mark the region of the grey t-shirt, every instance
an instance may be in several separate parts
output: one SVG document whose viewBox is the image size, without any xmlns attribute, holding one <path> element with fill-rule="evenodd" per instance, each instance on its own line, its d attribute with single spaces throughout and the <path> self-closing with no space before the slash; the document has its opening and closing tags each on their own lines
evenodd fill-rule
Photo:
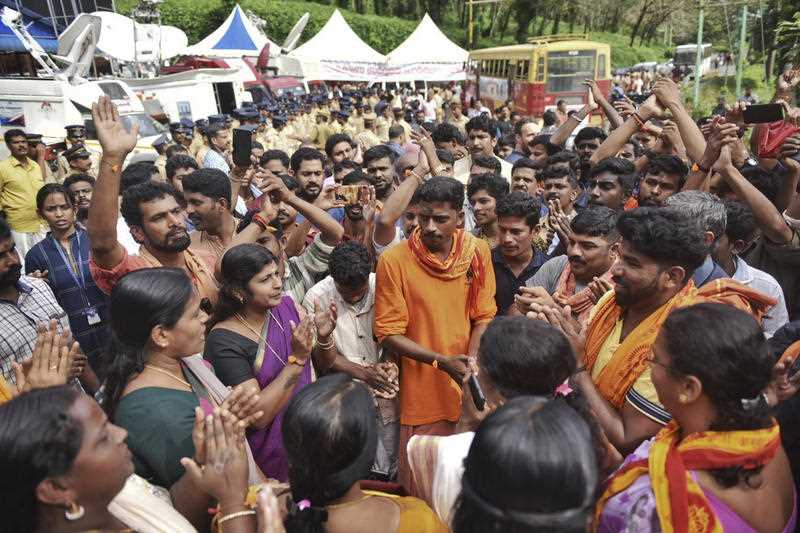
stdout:
<svg viewBox="0 0 800 533">
<path fill-rule="evenodd" d="M 547 292 L 551 295 L 555 292 L 559 278 L 567 264 L 568 260 L 567 255 L 561 255 L 552 258 L 543 264 L 533 277 L 526 282 L 526 287 L 534 287 L 539 286 L 544 287 Z M 587 286 L 576 280 L 576 285 L 575 292 L 581 291 Z"/>
</svg>

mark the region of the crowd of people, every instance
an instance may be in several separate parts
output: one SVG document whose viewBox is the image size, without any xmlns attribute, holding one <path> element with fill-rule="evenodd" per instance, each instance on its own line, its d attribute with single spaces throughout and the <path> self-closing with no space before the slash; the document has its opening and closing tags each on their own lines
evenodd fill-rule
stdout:
<svg viewBox="0 0 800 533">
<path fill-rule="evenodd" d="M 642 103 L 613 98 L 587 79 L 584 106 L 569 112 L 563 104 L 539 117 L 523 116 L 507 104 L 492 110 L 466 97 L 455 85 L 417 93 L 393 93 L 363 87 L 245 107 L 198 122 L 182 120 L 153 143 L 156 159 L 133 154 L 139 138 L 106 96 L 92 106 L 92 124 L 102 151 L 87 148 L 85 127 L 67 128 L 68 149 L 51 165 L 36 133 L 10 128 L 3 135 L 11 156 L 0 162 L 0 499 L 3 532 L 315 532 L 787 532 L 796 530 L 800 455 L 800 152 L 799 109 L 792 104 L 800 72 L 786 71 L 777 81 L 775 99 L 786 107 L 785 121 L 746 125 L 741 101 L 715 116 L 692 119 L 674 80 L 659 77 Z M 232 154 L 232 129 L 248 130 L 252 149 L 244 162 Z"/>
</svg>

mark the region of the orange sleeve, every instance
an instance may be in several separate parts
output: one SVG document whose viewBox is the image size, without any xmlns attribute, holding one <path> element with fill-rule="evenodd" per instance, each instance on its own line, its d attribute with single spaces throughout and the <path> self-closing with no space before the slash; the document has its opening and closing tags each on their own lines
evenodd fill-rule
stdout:
<svg viewBox="0 0 800 533">
<path fill-rule="evenodd" d="M 388 336 L 406 334 L 408 322 L 408 309 L 403 292 L 401 274 L 398 263 L 385 254 L 380 256 L 376 271 L 375 314 L 374 333 L 380 343 Z"/>
<path fill-rule="evenodd" d="M 483 247 L 479 246 L 479 256 L 482 263 L 486 278 L 478 293 L 478 303 L 476 311 L 470 318 L 474 325 L 485 323 L 491 321 L 495 316 L 497 312 L 496 299 L 495 301 L 496 283 L 494 268 L 491 259 L 491 253 L 485 243 Z"/>
</svg>

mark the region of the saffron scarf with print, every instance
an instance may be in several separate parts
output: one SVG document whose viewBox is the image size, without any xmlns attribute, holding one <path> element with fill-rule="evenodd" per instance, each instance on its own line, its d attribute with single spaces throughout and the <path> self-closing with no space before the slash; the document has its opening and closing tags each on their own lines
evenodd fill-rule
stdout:
<svg viewBox="0 0 800 533">
<path fill-rule="evenodd" d="M 697 289 L 691 279 L 684 288 L 644 320 L 620 343 L 613 356 L 597 377 L 595 383 L 602 396 L 619 410 L 622 406 L 629 390 L 647 367 L 652 346 L 663 323 L 673 309 L 701 303 L 725 303 L 750 313 L 760 322 L 768 309 L 775 304 L 775 300 L 736 281 L 726 278 L 715 280 Z M 594 315 L 588 326 L 586 341 L 586 365 L 591 373 L 606 340 L 625 310 L 617 304 L 613 294 L 598 302 Z"/>
<path fill-rule="evenodd" d="M 655 499 L 661 530 L 665 533 L 723 533 L 723 529 L 703 491 L 689 472 L 697 469 L 701 471 L 739 467 L 747 470 L 762 467 L 773 459 L 780 445 L 779 425 L 775 422 L 768 428 L 756 430 L 717 432 L 710 431 L 691 434 L 680 441 L 680 428 L 674 419 L 656 435 L 650 448 L 648 458 L 635 461 L 618 470 L 610 480 L 596 507 L 596 517 L 598 521 L 609 498 L 626 490 L 642 475 L 649 475 Z"/>
<path fill-rule="evenodd" d="M 557 282 L 554 293 L 559 295 L 566 299 L 566 304 L 570 306 L 572 312 L 583 325 L 588 321 L 590 311 L 595 303 L 593 299 L 591 290 L 587 287 L 580 291 L 576 292 L 577 281 L 572 271 L 571 263 L 568 260 Z M 609 270 L 600 276 L 600 278 L 611 282 L 611 272 Z"/>
<path fill-rule="evenodd" d="M 472 278 L 469 284 L 468 302 L 471 316 L 477 315 L 478 295 L 486 280 L 486 271 L 477 251 L 479 239 L 470 233 L 460 229 L 453 235 L 453 245 L 448 258 L 444 261 L 428 250 L 422 242 L 419 227 L 413 231 L 409 241 L 410 250 L 424 270 L 433 277 L 444 280 L 454 280 L 465 275 Z"/>
</svg>

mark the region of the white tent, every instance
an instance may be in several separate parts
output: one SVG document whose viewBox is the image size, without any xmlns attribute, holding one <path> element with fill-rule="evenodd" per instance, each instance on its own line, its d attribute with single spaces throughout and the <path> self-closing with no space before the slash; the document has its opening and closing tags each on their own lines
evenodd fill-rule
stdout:
<svg viewBox="0 0 800 533">
<path fill-rule="evenodd" d="M 348 24 L 337 8 L 319 32 L 308 41 L 291 52 L 288 56 L 299 61 L 304 77 L 308 80 L 373 80 L 381 77 L 384 71 L 386 58 L 361 40 Z"/>
<path fill-rule="evenodd" d="M 423 81 L 439 81 L 462 80 L 466 78 L 464 64 L 468 58 L 468 52 L 451 41 L 438 27 L 426 12 L 420 23 L 411 35 L 393 51 L 387 56 L 388 62 L 387 80 L 402 81 L 418 80 Z"/>
<path fill-rule="evenodd" d="M 264 46 L 269 43 L 270 54 L 278 55 L 281 49 L 266 37 L 247 17 L 239 5 L 237 4 L 228 17 L 215 31 L 199 42 L 183 50 L 183 55 L 190 55 L 223 58 L 232 58 L 244 56 L 258 56 Z"/>
</svg>

